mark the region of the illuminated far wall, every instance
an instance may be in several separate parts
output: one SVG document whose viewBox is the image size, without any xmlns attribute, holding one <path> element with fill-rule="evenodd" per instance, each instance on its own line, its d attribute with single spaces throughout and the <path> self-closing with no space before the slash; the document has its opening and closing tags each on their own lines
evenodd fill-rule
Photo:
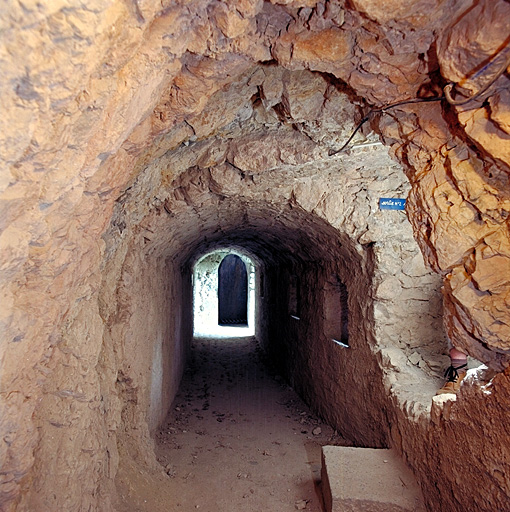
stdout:
<svg viewBox="0 0 510 512">
<path fill-rule="evenodd" d="M 198 259 L 193 268 L 193 334 L 197 337 L 242 337 L 255 335 L 255 298 L 256 268 L 252 260 L 247 256 L 237 251 L 229 249 L 220 249 L 208 253 Z M 246 266 L 248 278 L 248 326 L 218 326 L 218 269 L 223 258 L 229 254 L 233 254 L 241 258 Z"/>
</svg>

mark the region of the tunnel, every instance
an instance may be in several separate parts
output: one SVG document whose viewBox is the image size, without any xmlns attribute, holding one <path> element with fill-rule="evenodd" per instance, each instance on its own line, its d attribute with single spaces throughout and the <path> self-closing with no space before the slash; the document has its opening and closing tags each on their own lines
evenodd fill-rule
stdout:
<svg viewBox="0 0 510 512">
<path fill-rule="evenodd" d="M 0 154 L 3 172 L 0 181 L 1 234 L 0 511 L 128 511 L 130 498 L 143 501 L 130 484 L 164 487 L 172 478 L 157 458 L 159 433 L 180 406 L 179 387 L 202 354 L 198 340 L 208 330 L 196 314 L 197 267 L 204 260 L 216 272 L 223 258 L 234 254 L 246 268 L 249 292 L 241 312 L 224 319 L 217 304 L 206 312 L 215 328 L 250 330 L 240 347 L 250 343 L 278 376 L 278 384 L 294 391 L 310 411 L 354 448 L 392 449 L 416 478 L 428 511 L 510 511 L 510 458 L 507 423 L 509 377 L 510 203 L 508 1 L 500 0 L 431 2 L 427 0 L 343 1 L 111 1 L 85 6 L 73 0 L 7 3 L 2 16 Z M 458 394 L 438 396 L 451 345 L 469 356 L 469 370 Z M 210 344 L 221 351 L 221 338 Z"/>
<path fill-rule="evenodd" d="M 151 393 L 149 431 L 154 430 L 164 417 L 181 375 L 192 330 L 192 264 L 199 256 L 218 248 L 237 248 L 252 255 L 264 282 L 264 297 L 257 296 L 256 334 L 260 342 L 281 366 L 294 386 L 317 403 L 320 410 L 329 416 L 334 395 L 342 389 L 342 404 L 373 395 L 373 375 L 378 373 L 375 355 L 370 355 L 378 342 L 397 347 L 405 354 L 423 351 L 423 360 L 431 364 L 441 358 L 445 341 L 436 334 L 442 322 L 439 280 L 425 268 L 408 222 L 401 211 L 381 212 L 378 208 L 378 194 L 402 194 L 406 189 L 405 177 L 381 146 L 370 146 L 347 158 L 324 159 L 299 165 L 299 184 L 288 182 L 278 165 L 269 173 L 250 178 L 230 164 L 221 162 L 218 166 L 203 168 L 188 161 L 189 168 L 165 189 L 158 185 L 153 207 L 139 223 L 142 228 L 132 240 L 123 258 L 120 283 L 116 295 L 122 298 L 122 308 L 132 312 L 127 329 L 129 372 L 137 365 L 141 376 L 152 372 Z M 360 369 L 349 351 L 341 353 L 331 339 L 324 339 L 334 314 L 324 311 L 329 289 L 326 285 L 336 275 L 349 291 L 349 346 L 367 351 Z M 377 407 L 379 419 L 367 418 L 365 409 L 357 419 L 350 413 L 351 429 L 361 444 L 384 444 L 387 434 L 382 427 L 376 433 L 365 432 L 365 425 L 383 425 L 383 408 Z M 139 201 L 144 191 L 134 184 L 118 204 L 106 243 L 112 244 L 125 220 L 130 198 Z M 270 154 L 288 133 L 279 135 L 259 133 L 259 142 Z M 166 155 L 165 167 L 175 170 L 188 146 Z M 201 160 L 203 151 L 216 152 L 208 141 L 194 143 L 195 160 Z M 149 338 L 156 345 L 147 352 L 146 368 L 140 367 L 142 346 Z M 320 396 L 324 378 L 337 384 L 328 397 Z M 358 398 L 350 397 L 348 382 L 367 388 Z M 332 190 L 342 191 L 343 201 L 338 201 L 338 193 L 323 197 L 321 180 Z M 325 364 L 311 365 L 311 361 L 322 358 L 332 364 L 330 376 L 324 373 Z M 392 293 L 391 285 L 400 286 L 405 282 L 406 293 Z M 248 180 L 251 197 L 244 197 L 241 191 Z M 346 421 L 346 415 L 339 410 L 333 422 Z M 276 190 L 276 198 L 270 197 L 268 190 Z M 118 275 L 118 271 L 108 270 L 107 275 Z M 299 379 L 292 378 L 294 374 L 307 375 Z M 367 181 L 373 184 L 372 191 L 368 190 Z M 303 81 L 312 78 L 302 74 Z M 373 295 L 374 305 L 367 301 Z"/>
<path fill-rule="evenodd" d="M 119 323 L 125 345 L 123 380 L 120 384 L 126 409 L 122 411 L 126 427 L 139 431 L 146 420 L 139 405 L 145 402 L 149 415 L 146 435 L 152 438 L 166 418 L 191 354 L 193 314 L 193 268 L 206 254 L 218 254 L 218 261 L 228 250 L 247 255 L 254 262 L 258 286 L 255 295 L 255 336 L 271 363 L 310 407 L 356 446 L 389 447 L 390 424 L 387 418 L 391 407 L 386 396 L 392 372 L 380 366 L 382 354 L 401 366 L 398 382 L 392 382 L 394 391 L 418 379 L 424 389 L 422 396 L 416 393 L 414 407 L 424 409 L 438 381 L 446 340 L 436 335 L 442 328 L 440 280 L 426 268 L 403 211 L 381 211 L 378 206 L 378 195 L 403 194 L 408 186 L 401 169 L 389 157 L 381 145 L 360 148 L 348 158 L 321 159 L 297 166 L 302 186 L 290 183 L 280 167 L 252 181 L 241 171 L 221 162 L 218 167 L 203 169 L 193 164 L 165 189 L 158 185 L 154 206 L 140 221 L 141 227 L 122 254 L 120 277 L 113 282 L 122 311 L 131 311 L 129 320 Z M 130 201 L 139 201 L 144 192 L 135 184 L 118 203 L 108 238 L 104 238 L 109 245 L 122 234 L 118 226 L 129 225 L 125 220 Z M 187 146 L 166 156 L 165 167 L 175 168 Z M 266 155 L 286 134 L 277 137 L 260 132 L 260 144 L 269 138 Z M 210 140 L 195 143 L 195 158 L 199 160 L 203 151 L 213 151 Z M 421 366 L 408 369 L 406 361 L 418 355 Z M 240 192 L 249 179 L 250 195 Z M 127 443 L 132 454 L 140 441 Z M 324 180 L 332 195 L 323 197 Z M 119 272 L 108 268 L 106 274 L 119 276 Z M 131 422 L 139 413 L 141 424 Z M 144 398 L 140 390 L 151 389 Z M 336 323 L 342 307 L 340 327 Z M 112 307 L 112 299 L 102 301 Z M 275 199 L 268 191 L 277 191 Z"/>
</svg>

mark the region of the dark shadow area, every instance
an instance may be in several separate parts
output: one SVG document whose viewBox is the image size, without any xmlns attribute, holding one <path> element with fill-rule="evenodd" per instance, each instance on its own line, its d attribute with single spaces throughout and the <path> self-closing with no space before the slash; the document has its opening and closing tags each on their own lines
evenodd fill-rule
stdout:
<svg viewBox="0 0 510 512">
<path fill-rule="evenodd" d="M 233 325 L 240 326 L 244 326 L 248 325 L 248 278 L 246 266 L 240 257 L 230 253 L 223 259 L 218 270 L 218 325 L 225 326 Z"/>
</svg>

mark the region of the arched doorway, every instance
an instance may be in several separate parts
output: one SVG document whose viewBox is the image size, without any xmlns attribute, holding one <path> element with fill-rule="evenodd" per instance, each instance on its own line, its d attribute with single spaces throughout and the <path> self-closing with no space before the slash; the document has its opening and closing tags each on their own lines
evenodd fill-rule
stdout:
<svg viewBox="0 0 510 512">
<path fill-rule="evenodd" d="M 209 252 L 198 258 L 193 264 L 192 290 L 193 298 L 193 335 L 200 337 L 240 337 L 251 336 L 255 335 L 257 302 L 256 284 L 257 262 L 250 256 L 229 248 L 220 248 Z M 220 311 L 220 267 L 226 258 L 224 266 L 237 266 L 238 270 L 233 270 L 239 282 L 239 276 L 235 272 L 244 272 L 246 276 L 240 280 L 246 284 L 246 291 L 236 292 L 231 290 L 230 295 L 235 296 L 243 295 L 237 306 L 242 313 Z M 227 320 L 230 318 L 239 319 L 240 323 L 226 322 L 221 323 L 222 319 Z M 225 283 L 228 289 L 230 285 L 221 279 L 223 292 Z M 236 265 L 228 262 L 236 261 Z M 235 256 L 237 260 L 228 257 Z"/>
<path fill-rule="evenodd" d="M 228 326 L 229 325 L 246 326 L 248 323 L 248 277 L 246 267 L 241 258 L 233 254 L 228 254 L 222 261 L 218 269 L 218 325 Z"/>
</svg>

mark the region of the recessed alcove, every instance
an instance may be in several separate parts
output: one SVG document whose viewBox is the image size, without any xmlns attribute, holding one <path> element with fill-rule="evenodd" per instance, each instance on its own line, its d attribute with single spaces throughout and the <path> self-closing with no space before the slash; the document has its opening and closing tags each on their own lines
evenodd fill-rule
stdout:
<svg viewBox="0 0 510 512">
<path fill-rule="evenodd" d="M 335 273 L 328 280 L 324 288 L 324 308 L 326 335 L 336 344 L 345 348 L 349 348 L 349 310 L 348 291 L 346 286 Z"/>
</svg>

